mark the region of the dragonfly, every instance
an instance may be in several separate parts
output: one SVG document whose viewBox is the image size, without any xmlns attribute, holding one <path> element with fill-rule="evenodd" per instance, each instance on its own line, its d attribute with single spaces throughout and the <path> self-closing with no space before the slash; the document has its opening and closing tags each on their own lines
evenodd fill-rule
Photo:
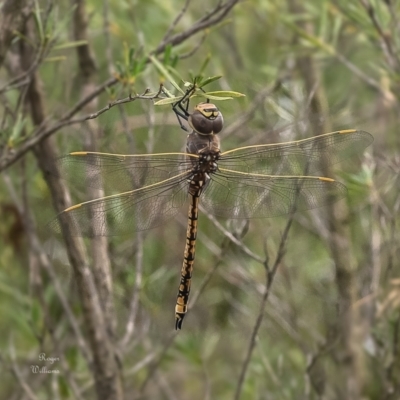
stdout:
<svg viewBox="0 0 400 400">
<path fill-rule="evenodd" d="M 200 201 L 207 214 L 230 219 L 244 219 L 273 217 L 319 207 L 344 197 L 347 191 L 343 184 L 331 178 L 315 175 L 324 165 L 335 164 L 362 151 L 374 141 L 372 135 L 365 131 L 353 129 L 336 131 L 305 139 L 281 143 L 252 145 L 221 151 L 219 133 L 223 130 L 224 120 L 221 112 L 216 105 L 208 101 L 197 104 L 189 113 L 190 94 L 188 90 L 185 96 L 172 106 L 181 127 L 188 132 L 185 152 L 145 154 L 115 154 L 83 151 L 73 152 L 59 158 L 57 162 L 62 175 L 91 187 L 103 189 L 106 196 L 71 206 L 58 215 L 68 214 L 72 230 L 77 236 L 91 237 L 124 234 L 150 229 L 165 223 L 177 213 L 185 203 L 189 205 L 185 246 L 179 286 L 175 308 L 175 329 L 180 330 L 188 308 L 195 254 Z M 58 217 L 49 224 L 53 231 L 62 232 Z M 186 121 L 189 127 L 183 125 L 182 120 Z"/>
</svg>

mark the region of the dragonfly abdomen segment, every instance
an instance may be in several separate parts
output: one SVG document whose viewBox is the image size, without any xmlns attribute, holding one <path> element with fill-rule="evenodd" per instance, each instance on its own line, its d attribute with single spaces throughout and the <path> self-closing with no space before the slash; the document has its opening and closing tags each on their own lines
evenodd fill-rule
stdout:
<svg viewBox="0 0 400 400">
<path fill-rule="evenodd" d="M 194 194 L 189 193 L 190 201 L 188 216 L 188 222 L 186 238 L 186 242 L 184 254 L 184 258 L 181 271 L 181 276 L 175 310 L 176 323 L 175 326 L 176 330 L 181 329 L 183 320 L 187 312 L 188 306 L 188 302 L 190 291 L 192 274 L 195 256 L 195 249 L 197 232 L 198 210 L 200 191 Z"/>
</svg>

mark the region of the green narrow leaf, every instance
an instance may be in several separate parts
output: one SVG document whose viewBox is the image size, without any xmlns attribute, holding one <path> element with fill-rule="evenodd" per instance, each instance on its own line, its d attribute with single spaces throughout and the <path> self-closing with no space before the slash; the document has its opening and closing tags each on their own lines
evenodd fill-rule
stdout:
<svg viewBox="0 0 400 400">
<path fill-rule="evenodd" d="M 68 58 L 65 56 L 56 56 L 54 57 L 48 57 L 43 60 L 46 62 L 53 62 L 60 61 L 64 61 Z"/>
<path fill-rule="evenodd" d="M 286 121 L 293 122 L 294 117 L 293 116 L 291 113 L 286 110 L 273 100 L 270 98 L 268 98 L 267 101 L 270 106 L 277 115 L 281 118 Z"/>
<path fill-rule="evenodd" d="M 60 20 L 57 20 L 57 23 L 53 32 L 52 33 L 52 38 L 57 37 L 61 35 L 65 30 L 67 26 L 70 22 L 72 18 L 73 12 L 74 14 L 76 7 L 77 9 L 77 4 L 73 4 L 68 10 L 65 14 L 64 18 Z"/>
<path fill-rule="evenodd" d="M 184 94 L 184 93 L 177 83 L 175 81 L 171 75 L 168 71 L 153 55 L 149 55 L 149 58 L 151 61 L 155 66 L 160 73 L 170 82 L 172 86 L 181 93 Z"/>
<path fill-rule="evenodd" d="M 124 61 L 125 67 L 129 66 L 130 61 L 129 56 L 129 50 L 128 46 L 126 42 L 123 42 L 123 47 Z"/>
<path fill-rule="evenodd" d="M 192 85 L 195 81 L 196 77 L 193 73 L 194 72 L 190 70 L 189 73 L 189 79 Z"/>
<path fill-rule="evenodd" d="M 163 92 L 170 98 L 172 98 L 177 97 L 172 93 L 164 86 L 163 88 Z"/>
<path fill-rule="evenodd" d="M 14 147 L 14 145 L 18 142 L 20 138 L 27 121 L 26 118 L 23 117 L 21 113 L 18 116 L 13 128 L 12 132 L 8 140 L 8 146 L 10 147 Z"/>
<path fill-rule="evenodd" d="M 215 81 L 220 79 L 223 76 L 221 75 L 217 75 L 219 76 L 215 76 L 207 78 L 198 85 L 201 87 L 203 87 Z"/>
<path fill-rule="evenodd" d="M 200 97 L 203 97 L 212 100 L 221 101 L 230 100 L 234 98 L 232 97 L 226 96 L 223 97 L 215 96 L 207 94 L 199 94 Z"/>
<path fill-rule="evenodd" d="M 171 65 L 172 68 L 176 68 L 177 64 L 179 60 L 179 59 L 178 55 L 174 55 L 170 65 Z"/>
<path fill-rule="evenodd" d="M 147 59 L 143 58 L 142 59 L 136 62 L 135 64 L 134 75 L 136 76 L 140 73 L 144 71 L 146 64 L 146 60 Z"/>
<path fill-rule="evenodd" d="M 178 96 L 180 97 L 176 97 L 166 98 L 162 99 L 154 103 L 154 105 L 165 105 L 174 103 L 182 99 L 184 97 L 182 96 Z"/>
<path fill-rule="evenodd" d="M 177 80 L 181 82 L 184 82 L 184 80 L 180 74 L 174 67 L 170 66 L 168 66 L 168 71 L 169 71 L 171 75 L 172 74 L 175 79 L 175 81 Z"/>
<path fill-rule="evenodd" d="M 32 302 L 30 311 L 32 324 L 35 330 L 40 332 L 43 326 L 43 315 L 42 310 L 40 306 L 36 300 L 33 300 Z"/>
<path fill-rule="evenodd" d="M 70 390 L 69 385 L 65 378 L 62 374 L 59 374 L 58 377 L 58 381 L 59 393 L 62 399 L 66 399 L 70 398 L 71 393 Z"/>
<path fill-rule="evenodd" d="M 132 47 L 130 47 L 129 52 L 129 57 L 128 57 L 130 62 L 133 62 L 134 60 L 135 53 L 135 49 Z"/>
<path fill-rule="evenodd" d="M 206 95 L 216 96 L 221 97 L 245 97 L 245 94 L 239 93 L 241 92 L 229 91 L 215 91 L 211 92 L 207 92 Z"/>
<path fill-rule="evenodd" d="M 44 38 L 44 33 L 42 21 L 40 12 L 40 8 L 37 0 L 35 0 L 35 9 L 34 13 L 33 13 L 36 25 L 39 32 L 40 41 L 43 42 Z"/>
<path fill-rule="evenodd" d="M 199 76 L 203 75 L 204 71 L 207 67 L 211 58 L 211 54 L 209 53 L 208 53 L 203 63 L 200 68 L 198 75 Z"/>
<path fill-rule="evenodd" d="M 201 75 L 197 75 L 194 77 L 193 84 L 194 85 L 198 87 L 202 86 L 201 85 L 202 79 L 203 81 L 203 76 Z"/>
<path fill-rule="evenodd" d="M 79 353 L 78 349 L 74 346 L 72 346 L 67 349 L 65 353 L 66 359 L 70 368 L 73 370 L 76 370 L 78 363 Z"/>
<path fill-rule="evenodd" d="M 339 41 L 340 35 L 341 31 L 342 33 L 343 20 L 342 16 L 340 14 L 334 19 L 333 23 L 332 36 L 332 40 L 331 40 L 333 47 L 336 47 Z"/>
<path fill-rule="evenodd" d="M 171 56 L 172 48 L 171 44 L 168 44 L 165 49 L 164 52 L 164 61 L 165 65 L 171 65 Z"/>
<path fill-rule="evenodd" d="M 115 64 L 117 70 L 120 76 L 123 76 L 124 71 L 122 66 L 120 62 L 118 60 Z"/>
<path fill-rule="evenodd" d="M 54 46 L 53 49 L 54 50 L 58 50 L 70 48 L 77 47 L 88 44 L 88 41 L 86 40 L 80 40 L 76 41 L 73 41 L 58 45 Z"/>
</svg>

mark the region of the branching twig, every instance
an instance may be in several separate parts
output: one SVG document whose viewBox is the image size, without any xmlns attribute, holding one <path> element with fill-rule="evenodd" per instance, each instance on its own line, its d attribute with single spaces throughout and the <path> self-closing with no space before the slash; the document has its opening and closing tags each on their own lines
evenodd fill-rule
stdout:
<svg viewBox="0 0 400 400">
<path fill-rule="evenodd" d="M 179 58 L 181 60 L 189 58 L 195 54 L 198 51 L 208 35 L 207 33 L 203 33 L 203 34 L 197 44 L 188 52 L 180 55 Z"/>
<path fill-rule="evenodd" d="M 162 40 L 162 42 L 164 42 L 168 40 L 173 30 L 177 25 L 187 10 L 191 0 L 186 0 L 184 5 L 181 10 L 171 24 L 167 30 Z"/>
<path fill-rule="evenodd" d="M 119 105 L 131 102 L 139 99 L 146 100 L 152 100 L 160 98 L 160 96 L 163 90 L 163 86 L 161 83 L 159 89 L 154 95 L 148 95 L 151 89 L 147 88 L 143 94 L 139 95 L 132 95 L 130 94 L 127 98 L 116 100 L 94 113 L 88 115 L 84 117 L 84 121 L 97 118 L 100 115 L 111 109 L 113 107 L 117 105 Z"/>
<path fill-rule="evenodd" d="M 267 256 L 264 262 L 266 273 L 266 282 L 264 294 L 261 303 L 258 315 L 251 336 L 248 349 L 242 367 L 239 377 L 234 399 L 239 400 L 241 393 L 245 377 L 257 339 L 257 336 L 265 313 L 265 309 L 275 275 L 282 259 L 285 253 L 285 248 L 288 236 L 293 220 L 294 214 L 291 213 L 282 235 L 277 254 L 272 268 L 269 267 L 269 260 Z"/>
<path fill-rule="evenodd" d="M 27 235 L 31 247 L 38 257 L 41 265 L 45 270 L 49 276 L 56 294 L 63 308 L 69 323 L 76 338 L 77 344 L 88 363 L 91 363 L 91 357 L 88 351 L 88 347 L 78 322 L 74 314 L 62 289 L 61 284 L 55 272 L 52 264 L 51 264 L 45 251 L 40 244 L 40 242 L 33 227 L 33 223 L 30 216 L 23 212 L 22 206 L 19 201 L 18 197 L 11 180 L 7 174 L 3 174 L 3 179 L 9 191 L 10 196 L 22 217 L 22 221 L 24 225 L 24 229 Z"/>
<path fill-rule="evenodd" d="M 266 98 L 276 91 L 281 85 L 285 78 L 283 77 L 278 79 L 271 85 L 261 90 L 254 98 L 248 107 L 245 112 L 241 113 L 237 119 L 228 127 L 224 129 L 224 133 L 225 137 L 232 135 L 242 128 L 247 122 L 251 120 L 259 107 L 262 107 L 264 102 Z"/>
<path fill-rule="evenodd" d="M 51 126 L 47 128 L 48 120 L 42 123 L 30 136 L 31 138 L 27 140 L 15 151 L 9 154 L 7 158 L 0 159 L 0 172 L 14 163 L 35 145 L 47 138 L 65 126 L 85 121 L 87 117 L 69 120 L 87 104 L 100 94 L 107 88 L 115 85 L 118 81 L 117 77 L 113 77 L 97 87 L 97 88 L 74 106 L 67 113 Z M 149 54 L 161 54 L 169 44 L 175 46 L 181 43 L 198 32 L 207 28 L 220 22 L 235 5 L 240 0 L 231 0 L 225 3 L 219 3 L 217 7 L 191 27 L 185 31 L 171 37 L 167 40 L 163 40 L 161 44 Z M 107 106 L 103 112 L 107 111 Z"/>
<path fill-rule="evenodd" d="M 232 243 L 236 245 L 241 249 L 246 248 L 242 242 L 238 238 L 238 237 L 242 238 L 247 231 L 247 225 L 244 225 L 239 232 L 237 232 L 234 234 L 226 235 L 222 243 L 219 247 L 219 255 L 218 253 L 215 260 L 213 263 L 213 268 L 208 271 L 206 275 L 203 279 L 196 291 L 192 296 L 189 309 L 192 309 L 196 303 L 200 295 L 204 290 L 207 285 L 219 267 L 223 259 L 223 257 L 230 247 L 231 247 Z M 235 238 L 237 242 L 232 242 L 231 237 Z M 240 245 L 237 244 L 239 241 Z"/>
<path fill-rule="evenodd" d="M 389 35 L 385 33 L 377 18 L 373 5 L 367 0 L 360 0 L 361 5 L 364 7 L 377 33 L 380 38 L 381 47 L 384 54 L 388 63 L 393 70 L 397 71 L 399 67 L 399 60 L 396 53 L 393 50 L 393 44 Z"/>
<path fill-rule="evenodd" d="M 264 260 L 256 254 L 254 253 L 230 232 L 222 226 L 214 216 L 209 213 L 207 213 L 201 205 L 200 205 L 199 209 L 204 213 L 210 221 L 212 221 L 215 226 L 231 241 L 236 245 L 247 255 L 251 258 L 261 263 L 262 264 L 264 264 Z"/>
<path fill-rule="evenodd" d="M 132 289 L 132 296 L 130 304 L 129 315 L 126 322 L 125 327 L 125 334 L 120 342 L 120 346 L 123 348 L 127 345 L 133 334 L 135 330 L 135 323 L 139 307 L 139 298 L 142 283 L 143 267 L 143 237 L 142 232 L 138 232 L 137 237 L 136 269 L 134 286 Z"/>
<path fill-rule="evenodd" d="M 174 342 L 180 331 L 176 330 L 174 330 L 169 336 L 166 342 L 160 352 L 157 358 L 150 365 L 148 373 L 145 379 L 140 387 L 139 392 L 141 394 L 143 394 L 145 389 L 156 371 L 160 365 L 166 353 L 170 347 Z M 142 396 L 139 397 L 142 398 Z"/>
<path fill-rule="evenodd" d="M 12 372 L 16 378 L 25 395 L 27 399 L 32 400 L 38 400 L 38 399 L 34 393 L 34 392 L 28 384 L 24 378 L 23 374 L 21 373 L 15 360 L 16 359 L 14 347 L 12 343 L 10 346 L 9 344 L 11 359 L 11 366 L 10 368 Z"/>
<path fill-rule="evenodd" d="M 97 117 L 116 105 L 132 102 L 138 99 L 153 100 L 159 97 L 162 91 L 162 85 L 156 95 L 150 96 L 146 95 L 150 89 L 147 89 L 143 94 L 134 96 L 130 95 L 126 98 L 114 101 L 95 113 L 90 114 L 74 119 L 70 118 L 75 114 L 100 93 L 113 82 L 114 79 L 108 81 L 82 100 L 69 111 L 54 125 L 46 129 L 47 120 L 41 124 L 33 134 L 31 139 L 29 139 L 22 144 L 15 153 L 14 153 L 8 158 L 4 158 L 0 160 L 0 171 L 6 169 L 21 157 L 34 146 L 62 128 L 68 126 L 86 121 Z"/>
<path fill-rule="evenodd" d="M 195 23 L 187 30 L 181 33 L 176 34 L 161 42 L 159 46 L 152 52 L 149 54 L 158 54 L 162 53 L 165 49 L 167 45 L 176 45 L 187 39 L 192 36 L 198 32 L 218 23 L 223 19 L 236 4 L 240 0 L 230 0 L 225 3 L 219 2 L 217 6 L 207 14 Z"/>
</svg>

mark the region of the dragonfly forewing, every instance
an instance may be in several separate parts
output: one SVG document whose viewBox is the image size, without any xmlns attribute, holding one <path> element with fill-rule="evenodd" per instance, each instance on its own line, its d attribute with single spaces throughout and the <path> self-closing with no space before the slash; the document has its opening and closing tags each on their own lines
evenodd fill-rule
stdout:
<svg viewBox="0 0 400 400">
<path fill-rule="evenodd" d="M 283 143 L 249 146 L 238 148 L 228 151 L 222 153 L 219 162 L 219 167 L 242 172 L 253 173 L 257 173 L 269 175 L 309 175 L 322 170 L 324 165 L 335 164 L 340 162 L 362 152 L 367 147 L 372 143 L 373 139 L 372 135 L 365 131 L 349 129 L 325 134 L 301 140 Z"/>
<path fill-rule="evenodd" d="M 81 185 L 81 189 L 88 187 L 104 190 L 106 194 L 113 194 L 137 189 L 163 181 L 192 168 L 192 164 L 191 159 L 197 160 L 198 156 L 184 153 L 165 153 L 138 155 L 127 155 L 92 152 L 74 152 L 57 159 L 60 176 L 65 179 Z"/>
</svg>

